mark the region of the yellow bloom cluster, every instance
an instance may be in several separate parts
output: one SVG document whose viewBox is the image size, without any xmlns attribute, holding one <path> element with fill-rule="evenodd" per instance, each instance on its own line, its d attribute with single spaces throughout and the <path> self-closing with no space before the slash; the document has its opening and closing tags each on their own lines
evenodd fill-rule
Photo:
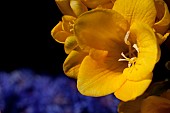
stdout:
<svg viewBox="0 0 170 113">
<path fill-rule="evenodd" d="M 67 76 L 77 79 L 77 85 L 79 92 L 84 95 L 97 97 L 107 95 L 113 93 L 119 100 L 126 101 L 132 100 L 144 93 L 152 81 L 153 74 L 152 72 L 156 63 L 159 61 L 160 55 L 160 50 L 159 46 L 165 41 L 169 34 L 168 29 L 170 25 L 170 14 L 166 3 L 162 0 L 56 0 L 57 5 L 63 14 L 62 20 L 52 29 L 51 34 L 56 41 L 64 44 L 65 51 L 68 55 L 63 65 L 63 70 Z"/>
</svg>

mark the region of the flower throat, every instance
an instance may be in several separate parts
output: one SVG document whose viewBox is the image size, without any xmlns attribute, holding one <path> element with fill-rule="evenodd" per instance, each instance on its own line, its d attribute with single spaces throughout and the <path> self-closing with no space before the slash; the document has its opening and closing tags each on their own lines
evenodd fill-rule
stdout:
<svg viewBox="0 0 170 113">
<path fill-rule="evenodd" d="M 124 39 L 125 44 L 128 45 L 128 51 L 129 49 L 128 53 L 124 54 L 122 51 L 121 55 L 123 58 L 124 59 L 121 58 L 117 61 L 128 61 L 128 67 L 130 67 L 136 63 L 137 58 L 137 54 L 135 54 L 135 52 L 139 53 L 139 48 L 138 50 L 137 44 L 133 44 L 133 47 L 131 44 L 128 40 L 130 33 L 130 31 L 127 31 L 127 32 Z"/>
</svg>

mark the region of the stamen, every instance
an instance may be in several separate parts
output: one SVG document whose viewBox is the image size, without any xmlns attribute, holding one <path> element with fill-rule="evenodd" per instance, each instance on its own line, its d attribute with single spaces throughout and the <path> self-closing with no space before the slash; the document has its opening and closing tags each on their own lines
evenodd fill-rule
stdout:
<svg viewBox="0 0 170 113">
<path fill-rule="evenodd" d="M 128 67 L 130 67 L 135 64 L 136 60 L 136 57 L 128 58 L 125 56 L 123 52 L 120 54 L 126 59 L 120 59 L 117 61 L 128 61 Z"/>
<path fill-rule="evenodd" d="M 127 59 L 127 58 L 122 51 L 121 55 L 126 59 Z"/>
<path fill-rule="evenodd" d="M 127 59 L 120 59 L 117 61 L 127 61 Z"/>
<path fill-rule="evenodd" d="M 69 22 L 69 25 L 73 27 L 75 25 L 73 23 Z"/>
<path fill-rule="evenodd" d="M 73 29 L 72 27 L 69 31 L 71 32 L 75 30 Z"/>
<path fill-rule="evenodd" d="M 139 54 L 139 49 L 136 43 L 135 45 L 134 43 L 133 48 L 135 48 L 135 49 Z"/>
<path fill-rule="evenodd" d="M 124 40 L 127 45 L 130 45 L 130 42 L 128 40 L 130 34 L 130 30 L 129 32 L 128 30 L 125 36 Z"/>
<path fill-rule="evenodd" d="M 70 27 L 70 32 L 74 31 L 74 22 L 76 21 L 73 20 L 68 23 Z"/>
</svg>

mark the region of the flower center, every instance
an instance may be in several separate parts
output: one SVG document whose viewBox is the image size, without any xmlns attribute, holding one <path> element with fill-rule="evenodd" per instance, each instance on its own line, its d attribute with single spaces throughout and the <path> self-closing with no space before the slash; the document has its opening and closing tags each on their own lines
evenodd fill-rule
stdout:
<svg viewBox="0 0 170 113">
<path fill-rule="evenodd" d="M 128 67 L 130 67 L 136 63 L 137 56 L 136 58 L 137 55 L 135 55 L 135 52 L 139 53 L 139 48 L 138 50 L 137 44 L 133 44 L 133 47 L 131 44 L 128 40 L 130 33 L 130 31 L 127 31 L 127 32 L 124 39 L 126 45 L 127 44 L 128 45 L 128 49 L 129 49 L 128 53 L 124 54 L 122 51 L 121 55 L 123 58 L 124 59 L 121 58 L 117 61 L 128 61 Z M 127 56 L 129 57 L 126 57 Z"/>
</svg>

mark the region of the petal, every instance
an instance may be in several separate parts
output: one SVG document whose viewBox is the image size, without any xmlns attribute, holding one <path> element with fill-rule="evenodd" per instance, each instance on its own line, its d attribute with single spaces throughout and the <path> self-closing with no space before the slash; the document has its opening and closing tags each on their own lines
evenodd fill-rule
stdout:
<svg viewBox="0 0 170 113">
<path fill-rule="evenodd" d="M 109 2 L 111 0 L 81 0 L 87 7 L 91 8 L 95 8 L 99 5 Z"/>
<path fill-rule="evenodd" d="M 126 75 L 128 80 L 137 81 L 145 79 L 148 75 L 152 75 L 149 73 L 151 73 L 157 61 L 159 56 L 158 55 L 158 49 L 157 40 L 153 31 L 147 24 L 139 23 L 135 23 L 131 26 L 130 30 L 134 37 L 132 38 L 137 40 L 137 44 L 139 49 L 139 52 L 137 58 L 136 63 L 129 68 L 126 68 L 123 73 L 124 74 Z"/>
<path fill-rule="evenodd" d="M 151 82 L 152 81 L 150 77 L 150 80 L 149 78 L 144 80 L 136 82 L 135 81 L 131 81 L 127 80 L 122 86 L 122 87 L 115 92 L 114 95 L 119 99 L 126 102 L 126 101 L 133 100 L 137 97 L 143 94 L 146 89 L 147 89 Z M 152 76 L 152 74 L 151 72 L 150 75 L 147 76 Z"/>
<path fill-rule="evenodd" d="M 170 31 L 166 31 L 168 32 L 164 34 L 166 35 L 163 35 L 159 33 L 155 33 L 155 34 L 157 38 L 159 46 L 160 45 L 167 39 L 170 34 Z"/>
<path fill-rule="evenodd" d="M 74 49 L 78 46 L 77 43 L 76 39 L 74 35 L 67 37 L 66 41 L 65 39 L 64 48 L 66 53 L 68 54 Z"/>
<path fill-rule="evenodd" d="M 167 99 L 157 96 L 151 96 L 147 97 L 142 103 L 141 108 L 141 113 L 169 113 L 170 109 L 170 101 Z"/>
<path fill-rule="evenodd" d="M 154 2 L 154 0 L 116 0 L 114 4 L 113 9 L 114 10 L 121 14 L 126 18 L 124 19 L 127 19 L 130 24 L 131 24 L 136 21 L 141 22 L 143 22 L 150 25 L 151 27 L 155 22 L 156 14 L 156 10 Z"/>
<path fill-rule="evenodd" d="M 112 47 L 113 43 L 117 43 L 117 44 L 122 46 L 123 47 L 125 46 L 124 39 L 125 34 L 127 30 L 129 27 L 126 20 L 119 14 L 116 12 L 112 10 L 106 9 L 95 9 L 82 14 L 75 22 L 74 29 L 75 35 L 76 35 L 79 46 L 83 49 L 90 49 L 88 48 L 104 49 L 102 50 L 114 49 L 110 47 Z"/>
<path fill-rule="evenodd" d="M 110 1 L 110 2 L 105 3 L 101 5 L 99 5 L 95 8 L 101 8 L 108 9 L 112 9 L 112 8 L 114 4 L 114 3 Z"/>
<path fill-rule="evenodd" d="M 124 63 L 116 61 L 113 61 L 113 58 L 108 56 L 109 53 L 107 51 L 99 50 L 91 50 L 90 52 L 90 56 L 86 56 L 83 61 L 80 67 L 79 72 L 77 84 L 78 89 L 81 94 L 88 96 L 92 96 L 96 97 L 98 96 L 102 96 L 113 93 L 115 91 L 119 88 L 120 88 L 123 83 L 124 83 L 126 79 L 125 76 L 122 76 L 122 72 L 126 65 L 124 65 Z"/>
<path fill-rule="evenodd" d="M 78 51 L 73 51 L 75 50 L 71 51 L 71 52 L 67 57 L 64 62 L 63 67 L 64 73 L 68 76 L 72 78 L 75 78 L 76 79 L 78 75 L 79 69 L 80 66 L 82 61 L 87 54 L 87 53 L 82 52 Z"/>
<path fill-rule="evenodd" d="M 70 0 L 55 0 L 56 3 L 58 7 L 62 13 L 64 15 L 68 15 L 75 16 L 74 12 L 73 11 L 70 6 Z"/>
<path fill-rule="evenodd" d="M 68 32 L 64 31 L 62 31 L 62 22 L 60 21 L 51 31 L 51 35 L 56 41 L 60 43 L 64 43 L 66 39 L 69 35 L 72 35 Z"/>
<path fill-rule="evenodd" d="M 80 0 L 70 0 L 70 5 L 72 9 L 76 16 L 78 16 L 84 12 L 89 10 L 87 8 Z"/>
<path fill-rule="evenodd" d="M 153 26 L 156 32 L 162 34 L 163 36 L 168 29 L 170 25 L 170 14 L 168 8 L 166 4 L 163 0 L 155 0 L 155 3 L 157 11 L 157 16 L 158 22 L 155 23 L 154 26 Z"/>
</svg>

